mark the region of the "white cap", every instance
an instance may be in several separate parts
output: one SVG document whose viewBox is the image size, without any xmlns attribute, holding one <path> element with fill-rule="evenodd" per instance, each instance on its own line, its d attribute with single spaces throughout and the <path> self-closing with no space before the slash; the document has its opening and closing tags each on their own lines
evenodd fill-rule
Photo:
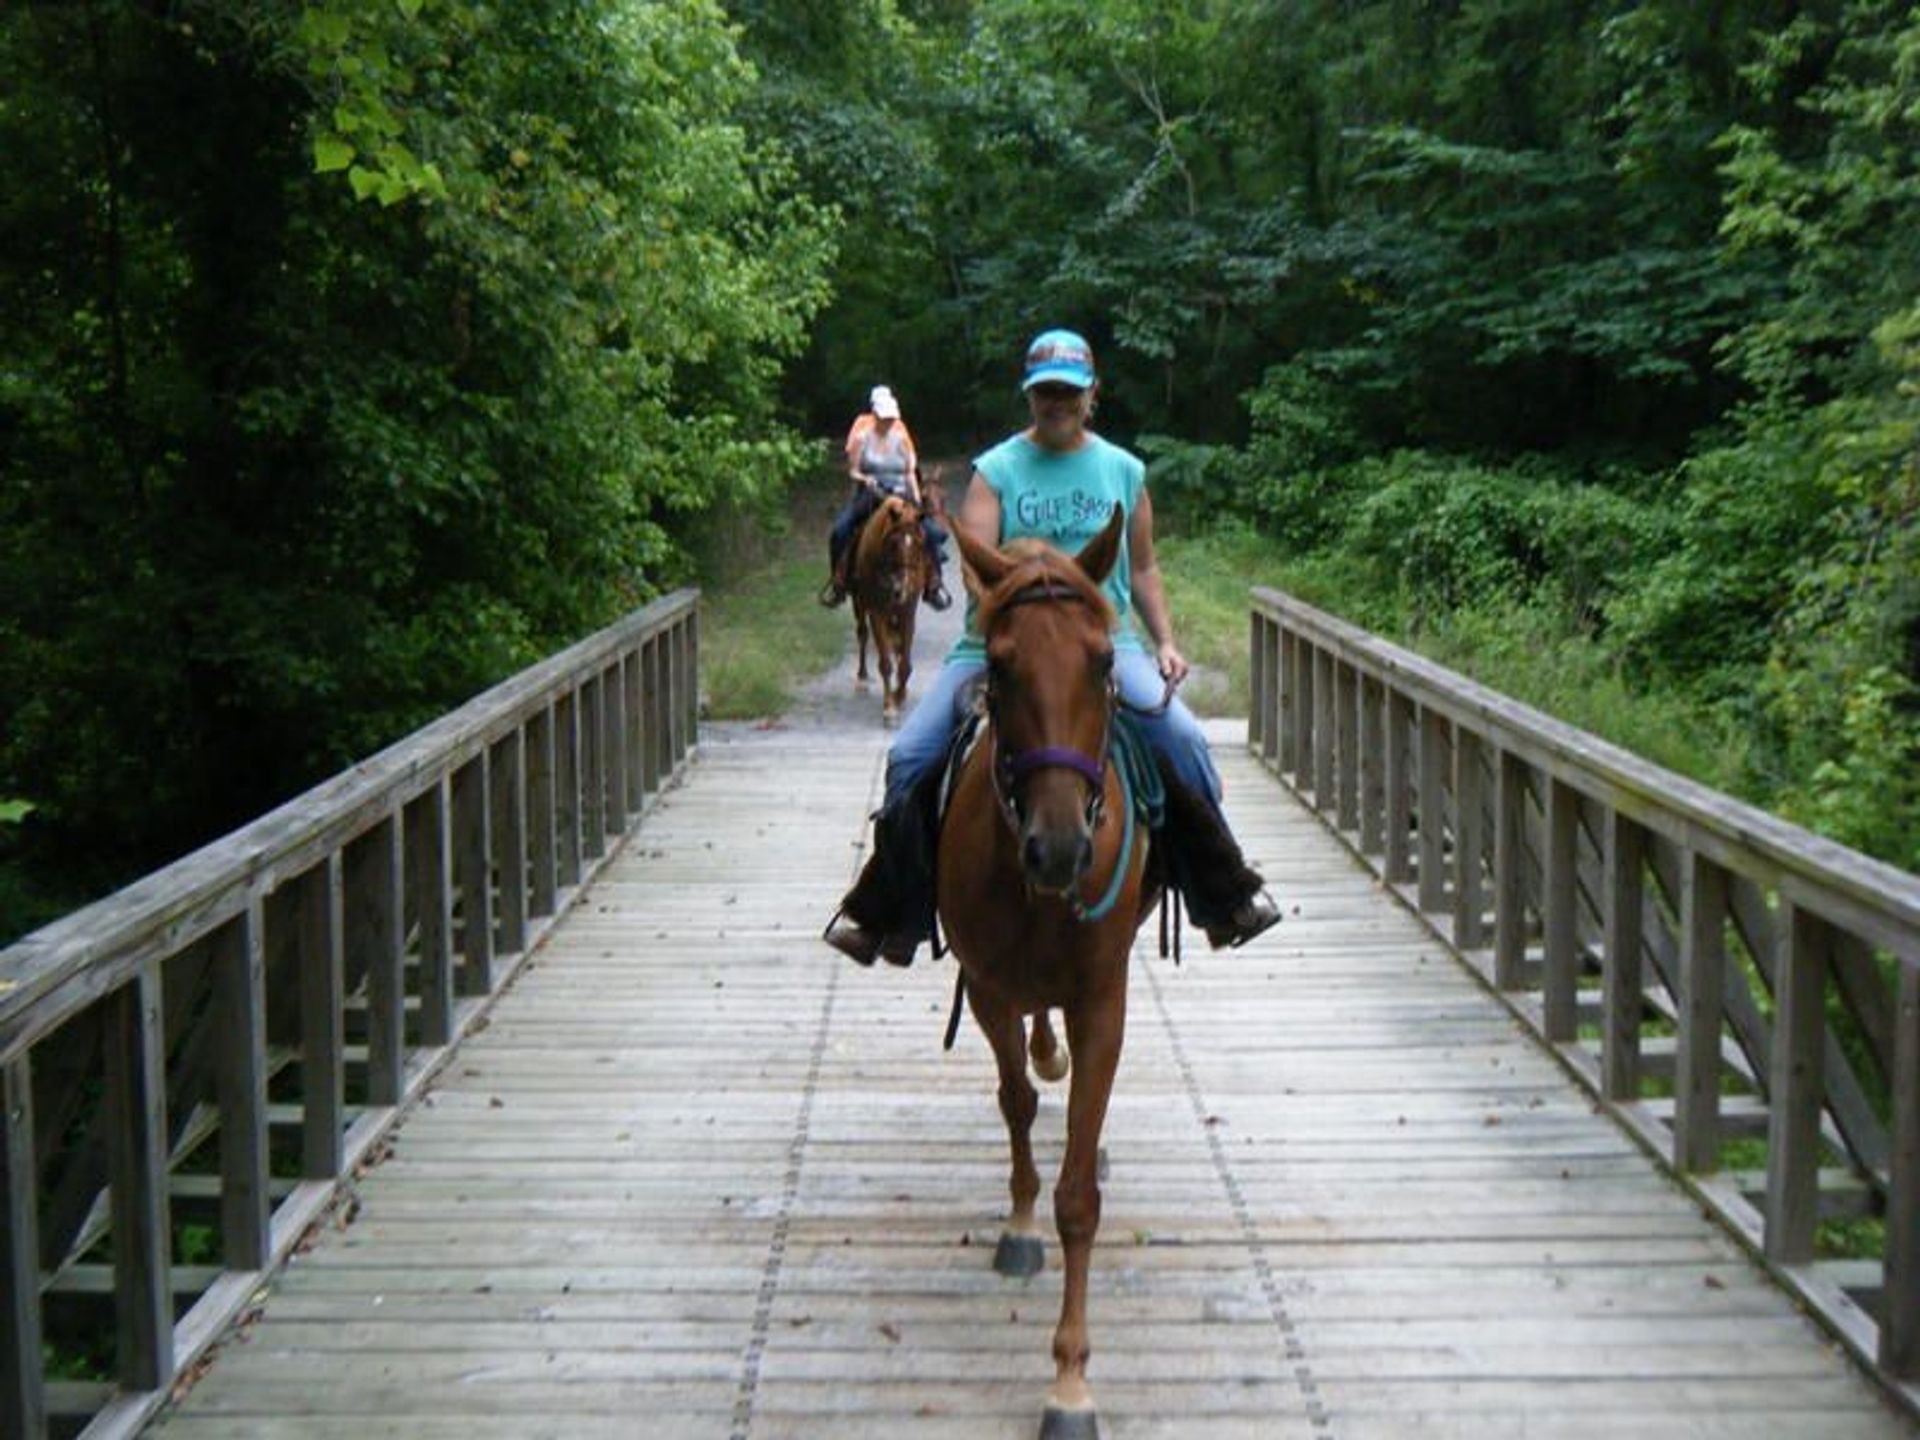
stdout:
<svg viewBox="0 0 1920 1440">
<path fill-rule="evenodd" d="M 873 388 L 869 398 L 869 406 L 875 417 L 883 419 L 897 419 L 900 415 L 900 408 L 897 400 L 888 386 L 880 385 Z"/>
</svg>

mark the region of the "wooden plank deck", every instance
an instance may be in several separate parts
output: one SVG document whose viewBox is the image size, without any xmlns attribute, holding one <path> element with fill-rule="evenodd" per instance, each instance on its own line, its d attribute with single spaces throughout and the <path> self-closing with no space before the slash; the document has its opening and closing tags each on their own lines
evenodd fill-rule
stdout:
<svg viewBox="0 0 1920 1440">
<path fill-rule="evenodd" d="M 858 860 L 885 737 L 798 727 L 710 731 L 689 783 L 669 796 L 522 974 L 359 1186 L 359 1205 L 320 1233 L 158 1429 L 170 1440 L 308 1436 L 1011 1437 L 1033 1434 L 1047 1380 L 1059 1271 L 1009 1283 L 988 1268 L 1006 1196 L 1005 1148 L 987 1050 L 969 1025 L 951 1056 L 940 1052 L 952 964 L 860 973 L 814 938 Z M 1218 751 L 1240 835 L 1285 902 L 1287 922 L 1248 950 L 1215 956 L 1195 942 L 1182 969 L 1137 950 L 1128 1043 L 1107 1136 L 1112 1165 L 1093 1277 L 1093 1378 L 1108 1440 L 1425 1437 L 1886 1437 L 1916 1432 L 1443 951 L 1222 729 Z M 1061 1148 L 1061 1093 L 1047 1092 L 1036 1137 L 1048 1190 Z"/>
</svg>

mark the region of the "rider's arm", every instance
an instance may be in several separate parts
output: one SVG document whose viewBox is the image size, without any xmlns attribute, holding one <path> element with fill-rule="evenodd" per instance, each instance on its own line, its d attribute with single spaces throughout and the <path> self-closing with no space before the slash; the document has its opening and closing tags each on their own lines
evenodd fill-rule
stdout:
<svg viewBox="0 0 1920 1440">
<path fill-rule="evenodd" d="M 1143 487 L 1129 524 L 1130 578 L 1134 603 L 1144 622 L 1160 671 L 1164 677 L 1176 683 L 1184 678 L 1190 667 L 1176 645 L 1170 613 L 1154 549 L 1152 507 L 1148 492 Z"/>
<path fill-rule="evenodd" d="M 909 498 L 914 505 L 918 506 L 922 504 L 922 496 L 919 481 L 919 466 L 916 447 L 911 432 L 906 429 L 904 420 L 900 422 L 907 464 L 905 481 Z"/>
<path fill-rule="evenodd" d="M 869 414 L 862 414 L 855 421 L 850 429 L 844 447 L 844 452 L 849 476 L 857 483 L 868 483 L 860 468 L 860 463 L 864 440 L 873 423 L 873 417 Z"/>
<path fill-rule="evenodd" d="M 1002 514 L 1000 498 L 977 469 L 972 475 L 959 518 L 959 522 L 971 536 L 982 544 L 998 548 L 1000 543 Z"/>
</svg>

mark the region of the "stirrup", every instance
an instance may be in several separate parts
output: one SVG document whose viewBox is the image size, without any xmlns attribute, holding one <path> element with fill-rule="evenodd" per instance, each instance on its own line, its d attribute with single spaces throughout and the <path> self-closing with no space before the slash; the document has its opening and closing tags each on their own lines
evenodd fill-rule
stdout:
<svg viewBox="0 0 1920 1440">
<path fill-rule="evenodd" d="M 1277 903 L 1263 887 L 1241 902 L 1223 922 L 1203 927 L 1211 949 L 1239 948 L 1281 921 L 1282 915 Z"/>
<path fill-rule="evenodd" d="M 836 579 L 831 577 L 822 587 L 817 596 L 818 603 L 827 608 L 835 608 L 846 600 L 846 590 Z"/>
<path fill-rule="evenodd" d="M 952 599 L 943 583 L 937 583 L 923 594 L 927 604 L 936 611 L 943 611 L 951 607 Z"/>
<path fill-rule="evenodd" d="M 822 933 L 822 939 L 833 948 L 865 967 L 871 967 L 882 948 L 882 937 L 860 925 L 841 911 L 837 911 Z"/>
</svg>

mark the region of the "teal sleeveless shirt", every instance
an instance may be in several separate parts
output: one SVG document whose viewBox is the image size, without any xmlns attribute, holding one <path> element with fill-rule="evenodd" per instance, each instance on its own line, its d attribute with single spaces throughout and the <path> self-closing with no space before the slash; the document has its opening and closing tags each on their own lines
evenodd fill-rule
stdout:
<svg viewBox="0 0 1920 1440">
<path fill-rule="evenodd" d="M 1090 432 L 1080 449 L 1063 454 L 1046 450 L 1018 433 L 976 458 L 973 466 L 1001 501 L 1001 545 L 1022 538 L 1037 538 L 1073 556 L 1101 532 L 1117 503 L 1132 517 L 1145 486 L 1145 464 L 1129 452 Z M 1146 651 L 1132 616 L 1130 536 L 1123 530 L 1119 559 L 1103 588 L 1121 621 L 1115 636 L 1115 648 Z M 947 662 L 984 660 L 984 641 L 975 628 L 975 602 L 969 593 L 965 630 L 947 657 Z"/>
</svg>

